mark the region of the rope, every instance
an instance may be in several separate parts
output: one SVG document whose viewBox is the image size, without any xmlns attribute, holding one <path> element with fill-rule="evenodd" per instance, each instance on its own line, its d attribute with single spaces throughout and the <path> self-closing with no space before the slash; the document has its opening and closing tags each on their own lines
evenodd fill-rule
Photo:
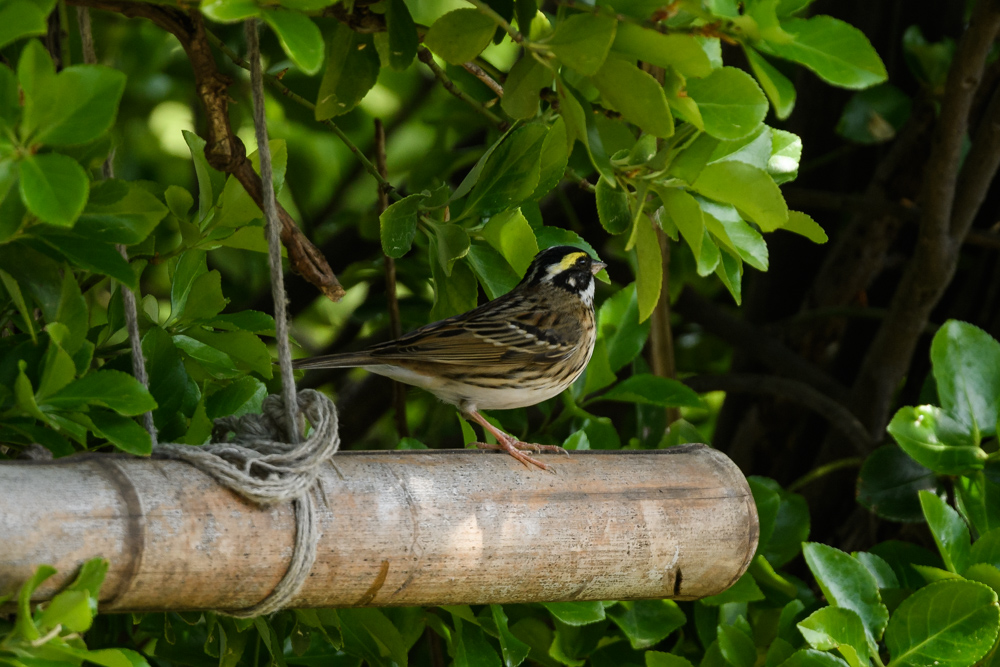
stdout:
<svg viewBox="0 0 1000 667">
<path fill-rule="evenodd" d="M 287 570 L 273 591 L 258 603 L 242 610 L 224 612 L 236 617 L 253 617 L 277 612 L 292 601 L 308 577 L 315 560 L 320 534 L 314 490 L 324 494 L 319 479 L 321 466 L 337 452 L 340 443 L 336 410 L 330 398 L 310 389 L 296 395 L 290 349 L 280 241 L 280 227 L 274 193 L 272 167 L 266 128 L 257 21 L 247 20 L 245 29 L 250 59 L 254 119 L 263 188 L 263 208 L 267 222 L 266 233 L 282 388 L 281 396 L 270 395 L 263 401 L 262 414 L 216 419 L 212 443 L 201 447 L 170 443 L 158 444 L 151 411 L 142 416 L 152 439 L 155 456 L 184 461 L 212 476 L 216 481 L 251 502 L 264 506 L 291 501 L 295 512 L 296 531 L 292 556 Z M 139 334 L 135 293 L 121 286 L 135 377 L 148 388 L 148 379 Z M 88 9 L 77 8 L 85 63 L 96 63 Z M 112 153 L 104 165 L 104 178 L 113 178 Z M 300 414 L 311 427 L 308 437 L 301 439 Z M 118 246 L 119 251 L 128 262 L 125 246 Z"/>
</svg>

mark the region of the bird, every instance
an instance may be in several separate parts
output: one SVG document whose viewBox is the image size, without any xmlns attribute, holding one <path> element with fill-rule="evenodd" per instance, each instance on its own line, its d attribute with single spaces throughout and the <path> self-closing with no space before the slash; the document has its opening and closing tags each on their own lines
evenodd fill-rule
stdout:
<svg viewBox="0 0 1000 667">
<path fill-rule="evenodd" d="M 595 347 L 594 276 L 606 265 L 578 247 L 559 245 L 542 250 L 533 259 L 520 282 L 511 291 L 462 314 L 422 326 L 393 340 L 377 344 L 361 351 L 333 354 L 295 360 L 295 369 L 349 368 L 358 367 L 423 389 L 455 407 L 466 417 L 493 435 L 499 444 L 476 443 L 478 448 L 504 450 L 530 469 L 532 465 L 547 471 L 550 467 L 524 452 L 566 452 L 562 447 L 523 442 L 492 425 L 479 411 L 512 409 L 534 405 L 557 395 L 576 381 L 587 365 Z"/>
</svg>

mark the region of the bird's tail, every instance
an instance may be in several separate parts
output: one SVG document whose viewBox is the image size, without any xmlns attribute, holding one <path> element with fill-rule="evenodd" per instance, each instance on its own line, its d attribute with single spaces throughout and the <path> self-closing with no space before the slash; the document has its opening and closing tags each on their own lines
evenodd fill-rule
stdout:
<svg viewBox="0 0 1000 667">
<path fill-rule="evenodd" d="M 293 363 L 293 368 L 300 369 L 341 368 L 346 368 L 366 366 L 379 363 L 367 352 L 359 351 L 326 355 L 296 360 Z"/>
</svg>

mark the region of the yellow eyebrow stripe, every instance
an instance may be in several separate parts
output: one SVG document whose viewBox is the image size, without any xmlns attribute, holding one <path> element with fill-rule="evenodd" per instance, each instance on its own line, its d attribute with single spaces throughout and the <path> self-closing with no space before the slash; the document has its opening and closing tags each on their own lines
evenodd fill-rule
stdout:
<svg viewBox="0 0 1000 667">
<path fill-rule="evenodd" d="M 583 252 L 569 253 L 561 260 L 557 272 L 565 271 L 572 267 L 580 258 L 586 256 L 587 253 Z"/>
</svg>

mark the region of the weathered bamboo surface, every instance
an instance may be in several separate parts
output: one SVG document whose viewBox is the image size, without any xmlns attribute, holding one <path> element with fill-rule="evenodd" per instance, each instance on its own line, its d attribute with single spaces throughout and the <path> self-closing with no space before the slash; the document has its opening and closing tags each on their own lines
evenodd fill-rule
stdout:
<svg viewBox="0 0 1000 667">
<path fill-rule="evenodd" d="M 746 570 L 758 542 L 758 518 L 746 479 L 727 457 L 708 447 L 692 445 L 653 452 L 575 452 L 568 456 L 543 456 L 557 474 L 527 469 L 511 457 L 497 452 L 463 451 L 342 452 L 321 478 L 327 504 L 319 502 L 322 536 L 315 565 L 294 603 L 297 607 L 407 605 L 655 598 L 691 599 L 717 593 L 731 585 Z M 95 455 L 48 462 L 6 462 L 0 465 L 0 596 L 15 591 L 39 563 L 53 564 L 60 572 L 37 591 L 43 601 L 71 579 L 80 563 L 98 555 L 112 564 L 102 591 L 102 611 L 242 609 L 264 598 L 285 573 L 295 529 L 290 504 L 261 509 L 242 500 L 184 462 Z"/>
</svg>

